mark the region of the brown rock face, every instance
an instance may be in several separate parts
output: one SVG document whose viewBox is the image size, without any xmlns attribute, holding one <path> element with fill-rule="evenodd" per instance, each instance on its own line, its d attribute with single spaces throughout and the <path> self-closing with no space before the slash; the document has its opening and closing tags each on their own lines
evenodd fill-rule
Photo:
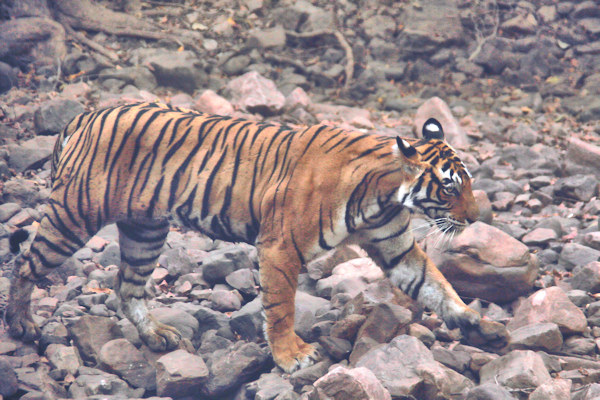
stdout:
<svg viewBox="0 0 600 400">
<path fill-rule="evenodd" d="M 481 298 L 493 302 L 507 302 L 527 293 L 531 288 L 538 271 L 538 264 L 537 257 L 531 254 L 525 245 L 504 232 L 482 222 L 476 222 L 465 229 L 463 233 L 456 238 L 445 252 L 441 252 L 437 249 L 428 248 L 427 252 L 438 267 L 459 293 L 464 296 Z"/>
</svg>

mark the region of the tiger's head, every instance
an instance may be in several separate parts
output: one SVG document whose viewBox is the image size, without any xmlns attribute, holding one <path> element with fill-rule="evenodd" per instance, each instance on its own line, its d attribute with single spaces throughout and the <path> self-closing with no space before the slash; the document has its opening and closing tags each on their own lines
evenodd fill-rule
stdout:
<svg viewBox="0 0 600 400">
<path fill-rule="evenodd" d="M 402 203 L 413 211 L 424 214 L 444 233 L 460 233 L 469 223 L 473 222 L 478 218 L 479 210 L 473 195 L 471 185 L 471 175 L 452 147 L 444 141 L 444 133 L 441 125 L 435 118 L 430 118 L 425 123 L 422 130 L 423 138 L 411 143 L 417 151 L 424 171 L 418 176 L 408 192 L 399 190 L 399 198 Z"/>
</svg>

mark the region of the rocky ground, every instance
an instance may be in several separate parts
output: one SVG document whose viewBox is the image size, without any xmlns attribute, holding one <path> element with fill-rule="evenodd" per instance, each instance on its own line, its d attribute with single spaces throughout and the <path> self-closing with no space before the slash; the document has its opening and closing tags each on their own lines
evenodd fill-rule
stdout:
<svg viewBox="0 0 600 400">
<path fill-rule="evenodd" d="M 187 339 L 181 349 L 161 355 L 148 351 L 132 326 L 120 313 L 112 287 L 120 256 L 115 226 L 105 228 L 33 292 L 34 319 L 44 328 L 39 344 L 29 345 L 10 339 L 0 324 L 0 399 L 99 398 L 330 399 L 564 399 L 587 400 L 600 398 L 600 125 L 600 7 L 599 1 L 369 1 L 312 1 L 220 0 L 216 1 L 144 2 L 135 15 L 181 37 L 157 40 L 124 35 L 66 30 L 46 16 L 0 7 L 0 37 L 17 24 L 38 24 L 41 18 L 59 33 L 35 39 L 20 53 L 0 43 L 0 260 L 0 308 L 6 304 L 10 273 L 9 234 L 19 227 L 34 230 L 49 192 L 49 157 L 58 131 L 78 112 L 131 101 L 156 100 L 204 111 L 300 124 L 326 123 L 391 135 L 415 136 L 426 117 L 437 116 L 475 178 L 476 196 L 481 207 L 480 220 L 451 242 L 414 224 L 425 248 L 462 296 L 487 318 L 505 323 L 511 334 L 510 344 L 499 353 L 486 350 L 485 344 L 464 343 L 458 331 L 449 331 L 436 315 L 419 309 L 395 290 L 360 249 L 345 248 L 311 264 L 301 276 L 297 298 L 296 329 L 301 338 L 319 344 L 324 360 L 289 376 L 275 368 L 261 333 L 262 319 L 258 295 L 256 250 L 251 246 L 209 240 L 195 233 L 173 229 L 151 280 L 153 315 L 178 328 Z M 118 2 L 98 2 L 109 9 Z"/>
</svg>

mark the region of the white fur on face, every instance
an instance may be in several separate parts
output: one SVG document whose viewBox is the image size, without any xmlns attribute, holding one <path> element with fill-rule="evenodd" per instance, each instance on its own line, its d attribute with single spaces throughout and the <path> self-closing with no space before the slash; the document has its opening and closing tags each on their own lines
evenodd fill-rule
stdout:
<svg viewBox="0 0 600 400">
<path fill-rule="evenodd" d="M 399 203 L 409 208 L 413 207 L 413 203 L 411 198 L 410 195 L 410 187 L 407 185 L 401 185 L 398 190 L 397 197 Z"/>
</svg>

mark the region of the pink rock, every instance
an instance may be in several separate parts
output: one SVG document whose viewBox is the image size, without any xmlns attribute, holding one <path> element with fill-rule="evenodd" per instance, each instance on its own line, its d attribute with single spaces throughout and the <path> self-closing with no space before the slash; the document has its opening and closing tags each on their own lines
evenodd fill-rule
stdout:
<svg viewBox="0 0 600 400">
<path fill-rule="evenodd" d="M 206 90 L 196 99 L 193 105 L 193 108 L 199 111 L 211 114 L 226 115 L 231 115 L 234 111 L 233 107 L 229 101 L 223 97 L 211 90 Z"/>
<path fill-rule="evenodd" d="M 314 385 L 316 389 L 316 398 L 324 400 L 326 399 L 337 400 L 391 400 L 390 394 L 370 370 L 363 367 L 349 369 L 339 366 L 317 380 Z"/>
<path fill-rule="evenodd" d="M 296 87 L 285 99 L 285 108 L 288 110 L 292 110 L 299 107 L 306 108 L 312 103 L 307 93 L 300 87 Z"/>
<path fill-rule="evenodd" d="M 512 331 L 527 325 L 543 322 L 552 322 L 559 326 L 560 331 L 564 334 L 580 333 L 584 332 L 587 326 L 587 321 L 583 312 L 574 304 L 570 300 L 564 291 L 558 287 L 551 287 L 537 291 L 521 303 L 515 312 L 514 317 L 507 325 L 508 330 Z"/>
<path fill-rule="evenodd" d="M 253 113 L 258 113 L 266 116 L 277 114 L 283 109 L 285 102 L 285 97 L 281 94 L 272 80 L 265 78 L 255 71 L 251 71 L 230 81 L 227 87 L 231 94 L 233 104 L 237 108 Z"/>
<path fill-rule="evenodd" d="M 531 253 L 525 245 L 499 229 L 481 222 L 476 222 L 469 226 L 449 244 L 446 252 L 431 246 L 436 240 L 428 240 L 427 252 L 433 261 L 452 284 L 459 294 L 469 297 L 475 297 L 494 302 L 506 302 L 511 301 L 529 292 L 537 275 L 538 267 L 537 257 Z"/>
<path fill-rule="evenodd" d="M 441 124 L 445 134 L 445 138 L 448 143 L 457 148 L 465 148 L 470 144 L 466 133 L 452 114 L 451 110 L 445 102 L 438 97 L 432 97 L 423 103 L 417 110 L 414 120 L 414 127 L 418 137 L 422 137 L 422 129 L 426 120 L 433 117 L 437 119 Z"/>
</svg>

